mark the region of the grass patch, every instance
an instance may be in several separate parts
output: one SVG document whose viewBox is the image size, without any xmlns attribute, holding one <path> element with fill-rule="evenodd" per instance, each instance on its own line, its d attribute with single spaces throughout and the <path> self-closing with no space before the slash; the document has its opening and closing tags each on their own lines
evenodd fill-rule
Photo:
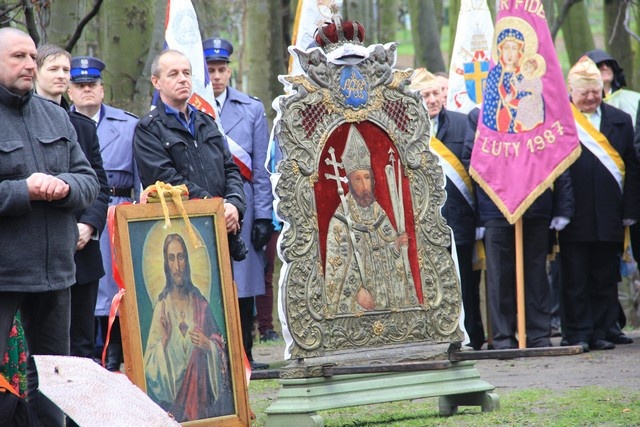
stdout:
<svg viewBox="0 0 640 427">
<path fill-rule="evenodd" d="M 438 398 L 431 398 L 343 408 L 318 412 L 323 418 L 326 427 L 379 427 L 383 426 L 408 427 L 450 426 L 454 427 L 482 427 L 491 425 L 510 426 L 553 426 L 562 427 L 585 426 L 628 426 L 640 424 L 640 390 L 622 388 L 585 387 L 577 389 L 562 391 L 553 391 L 541 389 L 520 390 L 502 394 L 498 391 L 500 398 L 500 410 L 483 414 L 479 407 L 460 407 L 458 415 L 442 418 L 438 413 Z M 267 418 L 263 411 L 272 402 L 271 398 L 259 400 L 251 399 L 251 406 L 257 416 L 256 426 L 263 426 Z M 277 381 L 254 381 L 250 387 L 251 394 L 258 393 L 263 394 L 271 387 L 278 387 Z"/>
</svg>

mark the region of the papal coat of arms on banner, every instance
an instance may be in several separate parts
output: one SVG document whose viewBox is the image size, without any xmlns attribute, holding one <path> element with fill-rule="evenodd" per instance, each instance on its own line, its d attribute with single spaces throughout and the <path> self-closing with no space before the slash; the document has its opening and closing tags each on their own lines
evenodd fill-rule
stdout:
<svg viewBox="0 0 640 427">
<path fill-rule="evenodd" d="M 287 345 L 287 355 L 297 358 L 321 356 L 350 349 L 390 347 L 408 343 L 448 344 L 462 341 L 463 333 L 460 328 L 461 300 L 455 264 L 447 248 L 451 245 L 450 231 L 440 212 L 445 199 L 443 174 L 436 157 L 429 150 L 430 125 L 419 96 L 408 91 L 408 82 L 413 70 L 395 71 L 396 43 L 363 45 L 364 28 L 354 21 L 342 22 L 334 17 L 333 21 L 319 29 L 313 44 L 305 50 L 290 48 L 298 58 L 305 73 L 280 77 L 289 93 L 274 100 L 274 106 L 278 112 L 274 135 L 281 153 L 276 176 L 277 214 L 285 223 L 279 246 L 283 267 L 280 278 L 280 314 Z"/>
</svg>

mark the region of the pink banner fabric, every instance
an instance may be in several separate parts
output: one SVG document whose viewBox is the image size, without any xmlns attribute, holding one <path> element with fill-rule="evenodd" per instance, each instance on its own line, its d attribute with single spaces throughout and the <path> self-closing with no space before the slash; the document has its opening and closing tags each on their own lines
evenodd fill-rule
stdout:
<svg viewBox="0 0 640 427">
<path fill-rule="evenodd" d="M 489 196 L 510 223 L 515 223 L 527 209 L 580 154 L 580 145 L 570 106 L 569 98 L 545 16 L 542 2 L 538 0 L 500 0 L 492 46 L 492 62 L 483 93 L 483 104 L 481 108 L 475 142 L 471 157 L 470 174 Z"/>
</svg>

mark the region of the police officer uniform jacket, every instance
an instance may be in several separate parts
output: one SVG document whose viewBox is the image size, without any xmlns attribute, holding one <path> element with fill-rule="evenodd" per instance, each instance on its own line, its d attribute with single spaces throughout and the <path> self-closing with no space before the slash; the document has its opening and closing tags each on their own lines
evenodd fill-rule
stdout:
<svg viewBox="0 0 640 427">
<path fill-rule="evenodd" d="M 264 107 L 261 101 L 251 97 L 231 87 L 227 87 L 227 95 L 220 116 L 224 132 L 246 151 L 252 157 L 252 177 L 251 182 L 243 178 L 243 186 L 247 204 L 247 210 L 244 217 L 241 234 L 249 250 L 246 260 L 233 262 L 234 278 L 238 285 L 238 298 L 255 296 L 264 294 L 265 289 L 264 278 L 264 269 L 265 261 L 263 249 L 256 251 L 251 242 L 251 232 L 253 227 L 254 219 L 271 219 L 273 196 L 268 172 L 265 165 L 269 142 L 269 135 Z"/>
<path fill-rule="evenodd" d="M 100 118 L 97 128 L 97 132 L 103 164 L 107 177 L 110 191 L 109 206 L 130 202 L 139 198 L 140 190 L 140 182 L 137 169 L 133 155 L 133 137 L 138 120 L 136 116 L 123 110 L 101 104 Z M 101 233 L 100 242 L 103 263 L 106 274 L 101 278 L 95 312 L 96 316 L 108 316 L 113 298 L 119 289 L 112 274 L 112 251 L 108 229 L 104 228 Z"/>
<path fill-rule="evenodd" d="M 107 177 L 102 162 L 99 143 L 94 122 L 86 116 L 76 112 L 70 112 L 69 117 L 78 137 L 78 141 L 85 155 L 89 161 L 98 178 L 100 185 L 100 191 L 95 201 L 85 209 L 76 211 L 76 218 L 78 222 L 90 225 L 96 230 L 98 236 L 102 235 L 105 227 L 107 211 L 109 200 L 109 187 Z M 76 251 L 75 255 L 76 271 L 76 283 L 80 284 L 92 282 L 97 280 L 105 275 L 99 240 L 90 239 L 83 249 Z"/>
</svg>

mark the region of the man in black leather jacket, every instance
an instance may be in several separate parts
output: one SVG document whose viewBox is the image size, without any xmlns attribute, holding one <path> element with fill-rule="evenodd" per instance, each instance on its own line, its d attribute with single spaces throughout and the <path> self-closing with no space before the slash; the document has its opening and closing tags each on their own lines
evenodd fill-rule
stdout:
<svg viewBox="0 0 640 427">
<path fill-rule="evenodd" d="M 231 237 L 239 233 L 242 219 L 246 206 L 241 175 L 213 118 L 187 103 L 192 93 L 191 78 L 191 63 L 181 52 L 174 50 L 166 50 L 155 59 L 152 65 L 152 83 L 160 95 L 155 109 L 140 119 L 136 129 L 134 143 L 134 156 L 138 165 L 142 186 L 146 187 L 158 181 L 174 185 L 186 184 L 190 198 L 222 197 L 225 201 L 224 205 L 226 228 Z"/>
</svg>

